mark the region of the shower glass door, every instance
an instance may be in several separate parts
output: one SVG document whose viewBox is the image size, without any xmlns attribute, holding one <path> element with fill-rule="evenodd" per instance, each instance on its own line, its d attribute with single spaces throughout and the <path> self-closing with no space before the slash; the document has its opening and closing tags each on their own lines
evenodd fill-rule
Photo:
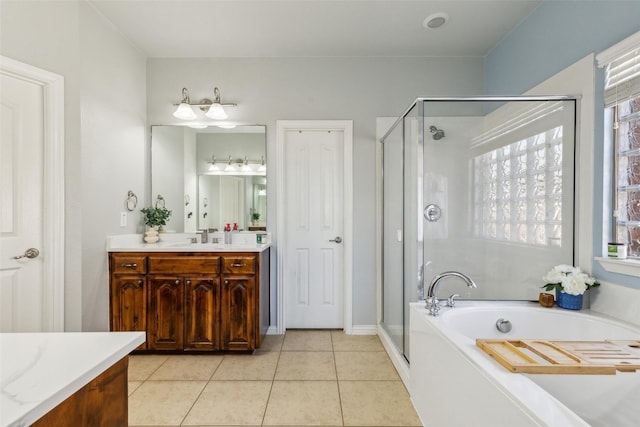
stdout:
<svg viewBox="0 0 640 427">
<path fill-rule="evenodd" d="M 574 170 L 576 99 L 569 97 L 542 97 L 418 98 L 381 141 L 383 157 L 382 256 L 382 326 L 398 351 L 409 362 L 409 303 L 423 299 L 429 284 L 435 276 L 446 271 L 459 271 L 473 278 L 479 288 L 470 290 L 462 280 L 448 279 L 441 282 L 437 296 L 442 300 L 453 294 L 469 299 L 508 300 L 537 300 L 543 274 L 556 264 L 574 264 Z"/>
</svg>

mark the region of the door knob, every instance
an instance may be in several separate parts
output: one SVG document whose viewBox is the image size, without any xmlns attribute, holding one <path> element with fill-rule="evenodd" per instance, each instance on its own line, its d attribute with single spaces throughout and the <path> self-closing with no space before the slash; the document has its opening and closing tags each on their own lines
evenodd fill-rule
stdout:
<svg viewBox="0 0 640 427">
<path fill-rule="evenodd" d="M 12 257 L 15 259 L 28 258 L 36 258 L 39 254 L 39 250 L 35 248 L 28 248 L 23 255 L 16 256 Z"/>
<path fill-rule="evenodd" d="M 328 240 L 331 242 L 340 243 L 342 242 L 342 238 L 338 236 L 334 239 Z"/>
</svg>

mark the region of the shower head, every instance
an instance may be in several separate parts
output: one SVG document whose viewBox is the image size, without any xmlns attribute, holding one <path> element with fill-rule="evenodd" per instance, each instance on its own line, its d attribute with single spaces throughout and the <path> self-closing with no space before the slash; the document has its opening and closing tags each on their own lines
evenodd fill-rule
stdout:
<svg viewBox="0 0 640 427">
<path fill-rule="evenodd" d="M 433 134 L 432 136 L 434 140 L 439 140 L 445 137 L 445 133 L 444 130 L 440 129 L 433 125 L 432 124 L 429 128 L 429 131 Z"/>
</svg>

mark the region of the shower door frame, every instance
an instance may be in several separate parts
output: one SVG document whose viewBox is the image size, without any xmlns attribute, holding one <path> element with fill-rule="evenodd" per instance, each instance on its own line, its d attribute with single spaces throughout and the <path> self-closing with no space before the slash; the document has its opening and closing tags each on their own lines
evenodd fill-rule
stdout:
<svg viewBox="0 0 640 427">
<path fill-rule="evenodd" d="M 383 320 L 384 310 L 384 205 L 384 142 L 399 125 L 403 124 L 408 115 L 417 107 L 418 116 L 417 133 L 417 161 L 416 170 L 419 183 L 416 196 L 418 210 L 417 215 L 417 227 L 418 233 L 416 244 L 417 271 L 413 272 L 417 278 L 417 289 L 416 302 L 424 301 L 424 270 L 423 221 L 422 211 L 424 203 L 423 185 L 424 175 L 424 102 L 440 103 L 453 102 L 511 102 L 574 101 L 574 180 L 573 209 L 574 216 L 573 233 L 574 246 L 573 251 L 573 260 L 575 266 L 576 256 L 575 242 L 578 224 L 575 220 L 576 198 L 575 186 L 577 171 L 578 124 L 579 110 L 579 96 L 563 95 L 522 95 L 520 96 L 483 96 L 461 97 L 417 97 L 404 112 L 391 126 L 383 136 L 377 141 L 380 145 L 379 179 L 380 185 L 380 202 L 378 207 L 380 242 L 381 248 L 379 252 L 380 274 L 379 280 L 380 286 L 379 294 L 381 299 L 378 310 L 377 319 L 380 331 L 386 334 Z M 396 348 L 408 366 L 409 362 L 406 352 L 409 344 L 405 342 L 408 332 L 404 330 L 402 348 Z M 403 325 L 407 324 L 408 307 L 403 306 Z M 406 288 L 405 284 L 406 278 L 403 265 L 402 274 L 403 294 Z M 405 163 L 403 154 L 402 161 L 402 173 L 404 182 Z M 403 150 L 404 152 L 405 133 L 403 128 L 402 135 Z M 403 236 L 405 228 L 404 217 L 402 224 Z M 404 205 L 404 183 L 403 185 L 403 209 Z M 405 255 L 403 250 L 403 264 Z"/>
</svg>

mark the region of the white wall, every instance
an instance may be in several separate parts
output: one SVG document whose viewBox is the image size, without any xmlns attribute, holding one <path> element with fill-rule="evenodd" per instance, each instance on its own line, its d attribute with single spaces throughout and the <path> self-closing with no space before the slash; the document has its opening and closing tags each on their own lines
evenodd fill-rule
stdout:
<svg viewBox="0 0 640 427">
<path fill-rule="evenodd" d="M 124 210 L 124 202 L 128 190 L 133 190 L 141 201 L 145 201 L 146 161 L 146 109 L 145 58 L 110 26 L 97 15 L 93 8 L 83 1 L 4 1 L 0 2 L 1 54 L 62 75 L 65 79 L 65 330 L 108 330 L 108 287 L 105 235 L 137 231 L 138 213 L 128 214 L 129 226 L 119 228 L 119 213 Z"/>
<path fill-rule="evenodd" d="M 174 103 L 180 100 L 181 88 L 188 87 L 192 102 L 197 102 L 206 97 L 211 98 L 214 85 L 220 89 L 222 102 L 236 102 L 238 107 L 226 109 L 230 121 L 239 121 L 246 124 L 265 124 L 267 128 L 267 159 L 275 159 L 275 121 L 281 119 L 350 119 L 354 121 L 354 266 L 354 298 L 353 317 L 355 325 L 375 325 L 376 317 L 375 195 L 375 147 L 376 117 L 400 115 L 417 96 L 456 95 L 475 95 L 482 94 L 483 58 L 229 58 L 225 59 L 149 59 L 148 64 L 148 121 L 152 124 L 174 124 L 180 121 L 172 116 Z M 275 202 L 275 187 L 268 184 L 268 227 L 277 241 Z M 273 174 L 272 166 L 267 162 L 268 176 Z"/>
<path fill-rule="evenodd" d="M 65 205 L 66 209 L 65 226 L 65 329 L 70 330 L 80 330 L 82 326 L 81 234 L 80 224 L 82 217 L 81 208 L 80 113 L 80 56 L 78 51 L 79 35 L 79 11 L 77 2 L 44 2 L 4 1 L 0 2 L 0 53 L 5 56 L 64 76 L 65 118 Z"/>
<path fill-rule="evenodd" d="M 82 192 L 80 208 L 82 212 L 82 327 L 83 331 L 108 330 L 108 265 L 105 250 L 105 236 L 115 234 L 141 232 L 139 209 L 144 206 L 145 194 L 147 146 L 146 141 L 146 59 L 87 3 L 80 2 L 81 117 L 82 159 Z M 128 213 L 127 227 L 120 227 L 120 212 L 126 212 L 125 200 L 129 189 L 138 195 L 139 204 L 135 212 Z"/>
</svg>

